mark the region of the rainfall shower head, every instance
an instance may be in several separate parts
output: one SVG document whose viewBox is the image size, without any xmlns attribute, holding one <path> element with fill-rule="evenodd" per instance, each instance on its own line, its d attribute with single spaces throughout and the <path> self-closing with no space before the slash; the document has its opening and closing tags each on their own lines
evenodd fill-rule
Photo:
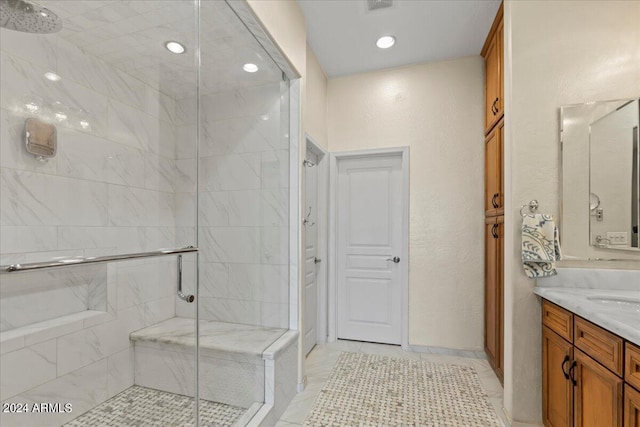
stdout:
<svg viewBox="0 0 640 427">
<path fill-rule="evenodd" d="M 0 27 L 28 33 L 37 33 L 42 34 L 59 32 L 62 28 L 62 20 L 54 13 L 43 7 L 24 0 L 0 0 Z"/>
</svg>

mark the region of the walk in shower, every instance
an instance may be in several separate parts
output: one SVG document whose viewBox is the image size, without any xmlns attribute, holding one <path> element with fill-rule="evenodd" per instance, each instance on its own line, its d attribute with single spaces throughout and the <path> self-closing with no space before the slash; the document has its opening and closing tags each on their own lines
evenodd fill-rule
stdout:
<svg viewBox="0 0 640 427">
<path fill-rule="evenodd" d="M 290 121 L 290 78 L 296 77 L 243 1 L 193 0 L 49 0 L 32 3 L 21 0 L 0 0 L 0 265 L 0 393 L 2 426 L 199 425 L 244 425 L 252 420 L 272 424 L 296 392 L 297 331 L 290 330 L 290 242 L 297 241 L 290 228 L 290 154 L 297 152 Z"/>
</svg>

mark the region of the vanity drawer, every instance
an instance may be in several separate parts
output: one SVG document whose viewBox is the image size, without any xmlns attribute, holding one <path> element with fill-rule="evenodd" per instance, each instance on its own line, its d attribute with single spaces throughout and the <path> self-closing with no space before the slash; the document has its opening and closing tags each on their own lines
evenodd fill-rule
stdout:
<svg viewBox="0 0 640 427">
<path fill-rule="evenodd" d="M 615 335 L 581 318 L 575 317 L 575 326 L 574 345 L 620 377 L 623 375 L 623 340 Z"/>
<path fill-rule="evenodd" d="M 545 300 L 543 300 L 542 307 L 542 323 L 545 325 L 569 342 L 573 342 L 573 314 L 570 312 L 556 305 Z"/>
<path fill-rule="evenodd" d="M 634 345 L 628 342 L 627 341 L 626 346 L 625 354 L 626 352 L 625 361 L 625 379 L 627 383 L 628 383 L 640 391 L 640 347 Z"/>
</svg>

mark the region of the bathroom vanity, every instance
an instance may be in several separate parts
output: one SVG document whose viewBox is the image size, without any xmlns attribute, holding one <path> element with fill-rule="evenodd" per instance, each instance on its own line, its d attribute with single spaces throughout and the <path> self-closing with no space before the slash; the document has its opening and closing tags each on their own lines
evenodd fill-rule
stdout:
<svg viewBox="0 0 640 427">
<path fill-rule="evenodd" d="M 546 287 L 536 287 L 534 292 L 542 298 L 542 375 L 543 421 L 545 426 L 585 426 L 602 427 L 613 426 L 640 427 L 640 290 L 622 290 Z"/>
</svg>

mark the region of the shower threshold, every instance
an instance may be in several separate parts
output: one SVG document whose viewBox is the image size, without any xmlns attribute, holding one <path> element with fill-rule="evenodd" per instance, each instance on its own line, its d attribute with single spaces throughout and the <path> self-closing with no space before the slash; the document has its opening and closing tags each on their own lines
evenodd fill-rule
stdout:
<svg viewBox="0 0 640 427">
<path fill-rule="evenodd" d="M 64 425 L 68 427 L 88 427 L 97 426 L 124 427 L 145 427 L 149 426 L 166 427 L 191 427 L 195 425 L 194 418 L 194 399 L 186 396 L 134 385 Z M 204 400 L 200 400 L 200 425 L 210 427 L 232 426 L 240 420 L 248 409 Z"/>
</svg>

